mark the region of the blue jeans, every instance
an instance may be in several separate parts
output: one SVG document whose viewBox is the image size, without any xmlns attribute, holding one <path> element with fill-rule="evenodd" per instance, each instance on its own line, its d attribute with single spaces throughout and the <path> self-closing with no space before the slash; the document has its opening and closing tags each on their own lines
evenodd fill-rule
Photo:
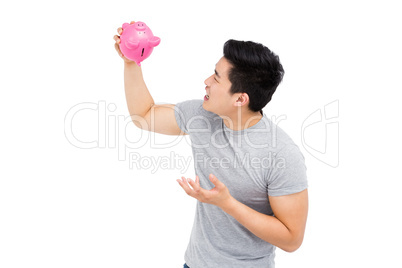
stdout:
<svg viewBox="0 0 402 268">
<path fill-rule="evenodd" d="M 186 262 L 183 267 L 184 268 L 189 268 L 191 267 L 187 266 Z"/>
</svg>

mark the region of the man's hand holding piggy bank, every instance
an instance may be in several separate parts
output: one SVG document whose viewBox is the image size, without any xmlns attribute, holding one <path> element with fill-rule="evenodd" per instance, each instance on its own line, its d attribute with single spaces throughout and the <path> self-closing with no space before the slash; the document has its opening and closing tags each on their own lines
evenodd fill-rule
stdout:
<svg viewBox="0 0 402 268">
<path fill-rule="evenodd" d="M 153 35 L 153 34 L 149 27 L 143 22 L 136 22 L 132 21 L 130 24 L 124 23 L 122 27 L 118 28 L 118 32 L 121 36 L 114 35 L 114 38 L 116 42 L 115 47 L 120 56 L 127 62 L 131 62 L 134 61 L 139 67 L 142 61 L 150 56 L 155 46 L 159 45 L 160 41 L 160 38 Z"/>
</svg>

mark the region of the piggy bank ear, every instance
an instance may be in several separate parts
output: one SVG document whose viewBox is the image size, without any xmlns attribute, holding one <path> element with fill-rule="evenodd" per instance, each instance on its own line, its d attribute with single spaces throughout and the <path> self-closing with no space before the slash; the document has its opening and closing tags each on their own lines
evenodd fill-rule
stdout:
<svg viewBox="0 0 402 268">
<path fill-rule="evenodd" d="M 148 40 L 148 45 L 151 47 L 155 47 L 159 45 L 161 40 L 160 39 L 159 37 L 154 36 Z"/>
<path fill-rule="evenodd" d="M 123 30 L 124 29 L 131 24 L 127 23 L 124 23 L 122 26 Z"/>
<path fill-rule="evenodd" d="M 127 47 L 128 48 L 133 50 L 134 49 L 138 48 L 139 46 L 139 41 L 137 40 L 138 41 L 133 41 L 127 40 L 125 44 Z"/>
</svg>

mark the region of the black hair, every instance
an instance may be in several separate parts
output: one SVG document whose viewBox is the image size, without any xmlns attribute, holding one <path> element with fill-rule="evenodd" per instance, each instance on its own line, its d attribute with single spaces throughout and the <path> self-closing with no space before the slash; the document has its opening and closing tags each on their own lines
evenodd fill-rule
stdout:
<svg viewBox="0 0 402 268">
<path fill-rule="evenodd" d="M 232 85 L 230 90 L 231 94 L 240 93 L 247 93 L 249 97 L 249 109 L 254 112 L 262 111 L 262 108 L 266 106 L 271 99 L 277 87 L 280 83 L 284 75 L 284 70 L 281 64 L 278 56 L 265 46 L 261 44 L 249 41 L 239 41 L 230 39 L 224 45 L 224 57 L 228 60 L 232 67 L 229 73 L 229 79 Z"/>
</svg>

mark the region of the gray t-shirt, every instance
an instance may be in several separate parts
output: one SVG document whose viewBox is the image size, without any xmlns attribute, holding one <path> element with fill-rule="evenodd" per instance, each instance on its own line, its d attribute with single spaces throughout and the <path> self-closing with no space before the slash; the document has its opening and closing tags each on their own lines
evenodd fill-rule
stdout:
<svg viewBox="0 0 402 268">
<path fill-rule="evenodd" d="M 216 114 L 205 110 L 202 106 L 203 100 L 189 100 L 177 104 L 175 108 L 175 116 L 179 127 L 184 131 L 189 134 L 194 158 L 195 174 L 199 176 L 201 187 L 208 190 L 214 187 L 209 178 L 209 174 L 214 174 L 219 180 L 225 184 L 234 198 L 242 203 L 263 214 L 274 216 L 270 206 L 268 196 L 280 196 L 299 192 L 307 188 L 306 169 L 303 156 L 298 147 L 286 133 L 268 119 L 265 113 L 257 124 L 243 130 L 235 131 L 225 126 L 222 118 Z M 270 268 L 275 267 L 274 257 L 276 247 L 254 235 L 231 216 L 216 206 L 197 201 L 195 219 L 189 243 L 185 255 L 185 261 L 190 268 Z"/>
</svg>

